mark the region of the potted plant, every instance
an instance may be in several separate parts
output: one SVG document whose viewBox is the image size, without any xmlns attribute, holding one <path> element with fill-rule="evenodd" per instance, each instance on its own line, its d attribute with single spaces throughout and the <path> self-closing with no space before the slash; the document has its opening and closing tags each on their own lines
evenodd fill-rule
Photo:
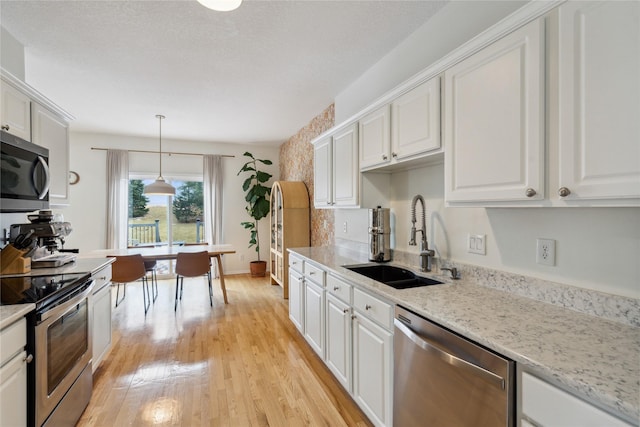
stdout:
<svg viewBox="0 0 640 427">
<path fill-rule="evenodd" d="M 258 162 L 268 166 L 273 163 L 269 160 L 257 159 L 249 152 L 245 152 L 244 156 L 250 158 L 242 167 L 237 175 L 247 172 L 249 175 L 245 180 L 242 187 L 246 194 L 245 199 L 247 203 L 246 210 L 253 221 L 245 221 L 240 224 L 250 232 L 249 248 L 254 246 L 257 253 L 258 260 L 250 262 L 251 274 L 254 277 L 265 276 L 266 268 L 266 261 L 260 260 L 260 244 L 258 228 L 258 221 L 268 215 L 270 210 L 270 196 L 271 188 L 264 185 L 273 175 L 258 169 Z"/>
</svg>

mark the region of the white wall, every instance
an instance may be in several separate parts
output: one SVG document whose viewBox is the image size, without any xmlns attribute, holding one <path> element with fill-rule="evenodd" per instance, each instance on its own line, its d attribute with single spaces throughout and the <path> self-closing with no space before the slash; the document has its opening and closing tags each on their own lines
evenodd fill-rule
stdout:
<svg viewBox="0 0 640 427">
<path fill-rule="evenodd" d="M 100 134 L 78 133 L 70 133 L 70 169 L 78 173 L 80 177 L 79 183 L 70 187 L 71 197 L 71 206 L 53 211 L 63 213 L 66 221 L 72 222 L 73 231 L 64 247 L 78 248 L 83 252 L 105 248 L 106 236 L 106 151 L 91 150 L 91 147 L 125 149 L 158 150 L 158 138 L 146 138 Z M 246 151 L 252 152 L 256 157 L 270 159 L 275 163 L 267 169 L 277 180 L 278 168 L 278 147 L 194 142 L 163 139 L 163 151 L 187 152 L 209 154 L 228 154 L 236 157 L 223 159 L 224 177 L 224 243 L 232 244 L 237 253 L 223 256 L 226 273 L 249 272 L 248 262 L 256 259 L 255 248 L 248 249 L 249 233 L 240 225 L 241 221 L 250 219 L 245 210 L 244 194 L 241 187 L 244 178 L 236 173 L 247 159 L 242 155 Z M 174 174 L 185 176 L 202 175 L 202 156 L 163 156 L 163 175 L 168 176 Z M 148 172 L 157 177 L 158 169 L 158 154 L 130 153 L 130 172 Z M 269 230 L 267 219 L 260 221 L 260 235 L 262 239 L 261 258 L 268 261 L 269 253 Z"/>
<path fill-rule="evenodd" d="M 538 278 L 614 294 L 640 298 L 640 208 L 448 208 L 444 207 L 444 168 L 442 164 L 394 173 L 391 177 L 393 193 L 390 204 L 392 219 L 392 249 L 416 254 L 416 267 L 418 263 L 418 247 L 408 245 L 410 224 L 410 204 L 414 195 L 422 194 L 426 201 L 427 215 L 427 234 L 430 247 L 435 250 L 437 257 Z M 336 211 L 335 237 L 367 243 L 367 213 L 366 209 L 348 210 Z M 545 266 L 536 264 L 536 237 L 556 239 L 556 266 Z M 471 254 L 466 251 L 467 234 L 486 234 L 486 255 Z M 419 206 L 416 211 L 419 220 L 421 212 Z M 348 233 L 342 232 L 346 221 Z"/>
<path fill-rule="evenodd" d="M 335 98 L 335 123 L 339 124 L 358 112 L 390 90 L 435 62 L 456 48 L 527 3 L 527 1 L 462 1 L 456 0 L 448 3 L 433 17 L 373 66 L 352 83 Z"/>
</svg>

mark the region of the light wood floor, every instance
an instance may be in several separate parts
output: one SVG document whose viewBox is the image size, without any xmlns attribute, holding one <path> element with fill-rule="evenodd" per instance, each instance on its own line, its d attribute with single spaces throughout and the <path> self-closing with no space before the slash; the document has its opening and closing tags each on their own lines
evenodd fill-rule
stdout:
<svg viewBox="0 0 640 427">
<path fill-rule="evenodd" d="M 224 306 L 218 280 L 214 280 L 214 307 L 210 307 L 204 278 L 185 279 L 183 300 L 179 303 L 177 313 L 173 311 L 174 281 L 160 281 L 158 298 L 144 317 L 140 284 L 128 284 L 125 301 L 114 310 L 113 327 L 113 348 L 94 375 L 94 387 L 92 399 L 79 422 L 78 426 L 288 426 L 367 426 L 372 425 L 288 320 L 288 302 L 281 298 L 281 287 L 270 285 L 267 278 L 254 279 L 247 275 L 230 276 L 226 281 L 229 304 Z"/>
</svg>

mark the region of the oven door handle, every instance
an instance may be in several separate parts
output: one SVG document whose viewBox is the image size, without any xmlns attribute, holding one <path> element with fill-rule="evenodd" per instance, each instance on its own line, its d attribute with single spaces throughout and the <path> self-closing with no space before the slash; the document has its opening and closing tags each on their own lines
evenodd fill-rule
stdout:
<svg viewBox="0 0 640 427">
<path fill-rule="evenodd" d="M 424 337 L 419 335 L 396 318 L 394 318 L 394 324 L 396 328 L 415 344 L 424 350 L 436 356 L 444 362 L 455 367 L 468 370 L 479 376 L 498 387 L 504 390 L 505 386 L 505 379 L 498 375 L 479 366 L 458 357 L 440 348 Z"/>
<path fill-rule="evenodd" d="M 59 318 L 65 315 L 69 312 L 75 309 L 75 306 L 80 303 L 84 300 L 88 298 L 92 291 L 93 287 L 93 281 L 90 281 L 88 285 L 85 290 L 75 296 L 71 299 L 58 306 L 46 311 L 42 312 L 39 317 L 39 323 L 41 323 L 52 317 Z"/>
</svg>

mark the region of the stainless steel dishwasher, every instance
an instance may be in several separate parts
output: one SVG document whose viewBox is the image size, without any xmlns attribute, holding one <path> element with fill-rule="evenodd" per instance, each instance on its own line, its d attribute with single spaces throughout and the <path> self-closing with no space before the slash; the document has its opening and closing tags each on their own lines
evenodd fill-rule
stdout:
<svg viewBox="0 0 640 427">
<path fill-rule="evenodd" d="M 490 351 L 400 306 L 396 306 L 394 322 L 394 390 L 393 427 L 437 427 L 504 426 L 513 427 L 515 423 L 515 411 L 514 362 Z"/>
</svg>

